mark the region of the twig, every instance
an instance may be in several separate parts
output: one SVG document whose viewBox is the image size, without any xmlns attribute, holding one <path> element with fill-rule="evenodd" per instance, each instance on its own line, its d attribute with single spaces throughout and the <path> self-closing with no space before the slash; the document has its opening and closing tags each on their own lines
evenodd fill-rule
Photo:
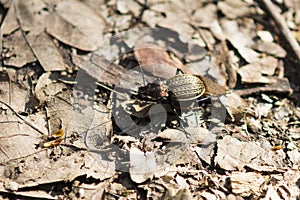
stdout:
<svg viewBox="0 0 300 200">
<path fill-rule="evenodd" d="M 291 32 L 282 16 L 280 14 L 276 9 L 271 0 L 256 0 L 259 2 L 263 3 L 267 11 L 271 16 L 281 32 L 284 37 L 290 46 L 298 60 L 298 64 L 300 61 L 300 47 L 297 41 Z"/>
<path fill-rule="evenodd" d="M 0 103 L 4 105 L 8 108 L 19 118 L 26 124 L 38 132 L 43 135 L 45 135 L 45 134 L 29 122 L 22 118 L 22 116 L 17 113 L 13 108 L 6 103 L 0 100 Z"/>
<path fill-rule="evenodd" d="M 38 153 L 46 150 L 47 149 L 42 149 L 37 151 L 24 156 L 19 157 L 7 160 L 7 161 L 0 162 L 0 165 L 7 164 L 9 162 L 10 162 L 22 159 L 29 157 Z"/>
<path fill-rule="evenodd" d="M 111 88 L 99 82 L 96 82 L 97 85 L 102 87 L 114 93 L 122 96 L 126 98 L 126 99 L 130 98 L 128 96 Z"/>
<path fill-rule="evenodd" d="M 52 132 L 51 127 L 50 121 L 49 118 L 48 109 L 47 105 L 45 105 L 46 115 L 47 124 L 48 128 L 47 126 L 48 130 L 48 136 L 50 136 Z"/>
</svg>

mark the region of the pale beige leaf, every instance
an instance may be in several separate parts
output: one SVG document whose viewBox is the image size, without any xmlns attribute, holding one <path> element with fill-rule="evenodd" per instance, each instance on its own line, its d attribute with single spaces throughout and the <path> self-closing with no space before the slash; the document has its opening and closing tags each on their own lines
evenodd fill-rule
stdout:
<svg viewBox="0 0 300 200">
<path fill-rule="evenodd" d="M 134 147 L 130 149 L 130 166 L 129 170 L 131 179 L 135 182 L 137 183 L 141 183 L 147 180 L 148 179 L 152 179 L 155 173 L 155 172 L 159 170 L 159 166 L 157 165 L 154 152 L 147 152 L 145 153 L 135 147 Z"/>
<path fill-rule="evenodd" d="M 58 50 L 58 49 L 51 38 L 44 32 L 41 32 L 41 33 L 37 35 L 33 35 L 29 34 L 28 33 L 27 38 L 34 53 L 39 61 L 43 67 L 45 71 L 61 71 L 66 69 L 66 65 L 62 56 Z"/>
<path fill-rule="evenodd" d="M 281 46 L 276 43 L 272 42 L 257 42 L 252 45 L 252 48 L 258 51 L 266 53 L 266 54 L 274 56 L 274 57 L 283 58 L 287 55 L 287 53 Z"/>
<path fill-rule="evenodd" d="M 215 158 L 215 162 L 222 168 L 228 170 L 236 170 L 236 169 L 240 170 L 253 159 L 255 158 L 264 152 L 264 150 L 258 145 L 253 142 L 241 142 L 234 138 L 230 136 L 225 136 L 223 139 L 218 141 L 218 150 L 217 155 Z"/>
<path fill-rule="evenodd" d="M 1 34 L 6 35 L 10 34 L 18 28 L 19 28 L 19 23 L 18 25 L 17 19 L 15 13 L 15 7 L 13 6 L 11 6 L 8 11 L 1 25 Z"/>
<path fill-rule="evenodd" d="M 6 65 L 18 67 L 22 67 L 28 63 L 30 63 L 36 61 L 36 59 L 27 43 L 22 34 L 20 30 L 18 30 L 3 38 L 3 43 L 4 53 L 3 51 L 4 59 L 4 64 Z"/>
<path fill-rule="evenodd" d="M 18 111 L 23 112 L 27 111 L 26 110 L 26 104 L 29 100 L 29 94 L 28 87 L 27 89 L 24 85 L 17 83 L 11 82 L 8 80 L 4 81 L 0 80 L 0 100 L 9 105 Z M 0 107 L 2 106 L 4 105 L 0 105 Z"/>
<path fill-rule="evenodd" d="M 47 32 L 54 37 L 64 43 L 82 50 L 87 51 L 91 51 L 96 50 L 102 41 L 102 37 L 104 26 L 104 22 L 94 11 L 94 10 L 79 1 L 75 0 L 66 0 L 58 3 L 55 8 L 55 13 L 53 13 L 50 22 L 47 27 Z"/>
<path fill-rule="evenodd" d="M 243 1 L 237 0 L 224 0 L 226 1 L 222 1 L 218 2 L 218 7 L 225 16 L 230 19 L 233 19 L 247 15 L 251 12 L 251 7 L 248 5 L 250 4 Z"/>
<path fill-rule="evenodd" d="M 233 172 L 230 177 L 231 185 L 233 193 L 246 197 L 252 194 L 254 194 L 258 195 L 260 192 L 260 188 L 262 184 L 266 181 L 266 178 L 258 173 L 252 172 L 242 173 L 244 172 Z"/>
<path fill-rule="evenodd" d="M 65 70 L 66 68 L 62 55 L 59 52 L 56 46 L 51 38 L 44 32 L 46 20 L 49 16 L 48 13 L 44 12 L 43 9 L 46 6 L 40 1 L 35 0 L 25 1 L 15 0 L 17 17 L 20 22 L 21 28 L 22 26 L 22 31 L 26 31 L 29 33 L 25 35 L 27 41 L 29 44 L 31 49 L 43 67 L 45 71 Z"/>
<path fill-rule="evenodd" d="M 259 57 L 259 54 L 255 51 L 248 47 L 251 43 L 251 40 L 249 35 L 248 37 L 239 30 L 239 27 L 236 21 L 231 21 L 225 20 L 221 22 L 221 27 L 222 27 L 226 37 L 231 43 L 238 51 L 241 56 L 249 63 L 251 63 L 257 61 Z"/>
</svg>

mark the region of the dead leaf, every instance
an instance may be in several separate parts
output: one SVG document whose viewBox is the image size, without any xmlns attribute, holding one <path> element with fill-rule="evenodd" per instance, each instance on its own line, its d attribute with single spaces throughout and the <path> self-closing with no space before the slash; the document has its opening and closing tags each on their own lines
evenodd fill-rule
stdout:
<svg viewBox="0 0 300 200">
<path fill-rule="evenodd" d="M 245 16 L 250 14 L 251 12 L 251 8 L 248 2 L 241 1 L 237 0 L 224 0 L 226 1 L 222 1 L 218 2 L 218 7 L 227 18 L 232 19 Z"/>
<path fill-rule="evenodd" d="M 156 162 L 155 156 L 154 152 L 143 152 L 137 148 L 135 147 L 134 147 L 130 149 L 130 166 L 129 170 L 131 179 L 135 182 L 137 183 L 141 183 L 147 180 L 148 179 L 152 179 L 155 173 L 156 172 L 160 169 Z"/>
<path fill-rule="evenodd" d="M 55 95 L 62 91 L 65 87 L 66 89 L 66 85 L 62 83 L 54 82 L 54 80 L 51 80 L 50 76 L 51 74 L 50 72 L 46 72 L 40 76 L 35 87 L 35 91 L 36 97 L 41 101 L 39 102 L 44 102 L 50 99 Z"/>
<path fill-rule="evenodd" d="M 49 34 L 60 41 L 69 45 L 85 51 L 91 51 L 96 50 L 101 43 L 103 38 L 102 35 L 104 27 L 104 22 L 95 12 L 95 11 L 80 1 L 74 0 L 67 0 L 61 1 L 55 6 L 55 11 L 51 15 L 49 23 L 46 30 Z"/>
<path fill-rule="evenodd" d="M 190 21 L 189 17 L 189 13 L 188 8 L 191 6 L 186 6 L 184 2 L 176 0 L 174 1 L 167 2 L 169 1 L 167 1 L 161 4 L 155 4 L 149 8 L 151 9 L 151 10 L 165 14 L 163 18 L 156 24 L 161 27 L 165 27 L 176 31 L 177 32 L 187 35 L 191 35 L 194 31 L 192 27 L 189 24 L 185 23 Z M 181 11 L 184 10 L 186 11 Z"/>
<path fill-rule="evenodd" d="M 295 149 L 295 150 L 290 151 L 287 153 L 289 157 L 295 166 L 299 166 L 300 164 L 300 154 L 299 150 Z"/>
<path fill-rule="evenodd" d="M 152 74 L 157 77 L 164 78 L 168 78 L 173 76 L 176 74 L 176 70 L 182 68 L 182 63 L 177 62 L 174 60 L 172 60 L 166 50 L 156 45 L 152 44 L 142 44 L 140 45 L 135 47 L 134 52 L 136 58 L 144 70 Z"/>
<path fill-rule="evenodd" d="M 19 0 L 14 0 L 14 5 L 10 8 L 15 7 L 16 11 L 17 18 L 20 24 L 19 25 L 24 34 L 25 30 L 29 33 L 23 35 L 28 43 L 29 43 L 30 47 L 34 54 L 41 64 L 46 71 L 65 70 L 65 64 L 63 59 L 52 39 L 44 32 L 44 26 L 45 20 L 49 17 L 48 13 L 43 11 L 45 4 L 40 1 L 32 0 L 24 2 Z"/>
<path fill-rule="evenodd" d="M 209 27 L 212 22 L 213 21 L 215 20 L 217 16 L 216 15 L 217 8 L 216 5 L 212 4 L 207 4 L 200 9 L 196 9 L 192 16 L 192 23 L 198 25 L 196 26 L 205 27 Z"/>
<path fill-rule="evenodd" d="M 282 58 L 286 57 L 287 52 L 279 45 L 277 43 L 271 42 L 255 42 L 257 43 L 253 43 L 251 47 L 255 50 L 259 51 L 278 58 Z"/>
<path fill-rule="evenodd" d="M 0 163 L 5 163 L 11 160 L 15 160 L 29 156 L 39 152 L 41 150 L 36 150 L 35 148 L 38 143 L 41 142 L 41 137 L 40 133 L 30 127 L 18 118 L 11 113 L 8 110 L 6 115 L 2 114 L 1 123 L 6 125 L 2 127 L 2 130 L 0 138 L 1 148 L 0 155 L 1 153 L 0 159 Z M 24 119 L 31 122 L 36 122 L 36 127 L 43 132 L 48 133 L 45 127 L 46 123 L 43 115 L 39 114 L 30 117 Z M 16 123 L 8 123 L 13 121 Z M 43 121 L 37 122 L 39 120 Z"/>
<path fill-rule="evenodd" d="M 33 35 L 29 34 L 27 36 L 27 40 L 28 40 L 33 51 L 36 57 L 39 61 L 43 67 L 45 71 L 61 71 L 66 70 L 67 67 L 61 54 L 58 49 L 58 48 L 53 41 L 46 33 L 42 32 L 37 35 Z"/>
<path fill-rule="evenodd" d="M 10 6 L 10 8 L 7 13 L 5 17 L 1 26 L 1 36 L 3 40 L 3 46 L 2 53 L 4 58 L 4 62 L 6 65 L 10 65 L 20 67 L 24 66 L 27 63 L 33 62 L 36 60 L 25 39 L 22 34 L 21 30 L 16 30 L 20 27 L 19 26 L 15 13 L 15 8 L 14 6 Z"/>
<path fill-rule="evenodd" d="M 215 159 L 216 164 L 217 164 L 222 168 L 228 170 L 242 170 L 245 165 L 249 163 L 253 159 L 257 157 L 265 151 L 258 145 L 253 142 L 241 142 L 236 139 L 231 137 L 232 136 L 225 136 L 223 139 L 218 141 L 218 150 L 217 155 Z"/>
<path fill-rule="evenodd" d="M 207 129 L 199 127 L 186 127 L 185 132 L 175 129 L 167 129 L 157 134 L 156 137 L 167 141 L 170 142 L 181 143 L 192 144 L 190 143 L 199 144 L 208 144 L 216 141 L 216 135 L 210 133 Z"/>
<path fill-rule="evenodd" d="M 46 191 L 40 190 L 35 190 L 33 191 L 19 191 L 21 192 L 13 191 L 14 196 L 15 195 L 18 195 L 23 197 L 25 198 L 29 198 L 46 199 L 53 199 L 53 200 L 57 199 Z M 12 193 L 12 190 L 7 190 L 3 188 L 2 187 L 0 184 L 0 191 L 4 193 Z"/>
<path fill-rule="evenodd" d="M 262 92 L 266 93 L 267 92 L 271 92 L 287 94 L 291 94 L 293 90 L 291 88 L 289 80 L 286 78 L 284 78 L 272 77 L 273 81 L 272 82 L 267 84 L 264 86 L 243 89 L 235 90 L 235 93 L 242 96 L 253 94 L 256 94 Z"/>
<path fill-rule="evenodd" d="M 179 189 L 177 193 L 173 196 L 171 196 L 171 195 L 167 193 L 167 194 L 164 198 L 168 200 L 172 200 L 170 199 L 177 200 L 188 200 L 192 199 L 193 195 L 192 197 L 192 194 L 188 188 L 182 188 L 184 189 Z"/>
<path fill-rule="evenodd" d="M 219 97 L 219 99 L 221 103 L 226 109 L 227 113 L 230 116 L 226 116 L 226 118 L 233 122 L 233 121 L 238 122 L 246 116 L 249 115 L 254 115 L 254 111 L 251 110 L 245 100 L 242 99 L 239 95 L 234 92 L 229 92 Z"/>
<path fill-rule="evenodd" d="M 268 31 L 263 30 L 259 30 L 258 32 L 257 30 L 257 34 L 263 42 L 265 42 L 269 43 L 273 42 L 274 39 L 273 38 L 272 34 Z"/>
<path fill-rule="evenodd" d="M 221 27 L 222 27 L 227 39 L 229 40 L 232 45 L 236 48 L 241 56 L 249 63 L 255 62 L 258 61 L 259 55 L 259 54 L 250 48 L 249 47 L 251 43 L 249 36 L 248 37 L 240 30 L 238 25 L 236 21 L 223 20 L 221 23 Z"/>
<path fill-rule="evenodd" d="M 22 67 L 28 63 L 31 63 L 36 61 L 36 59 L 34 55 L 30 49 L 20 30 L 18 30 L 8 35 L 3 37 L 3 50 L 4 64 L 7 65 L 19 67 Z"/>
<path fill-rule="evenodd" d="M 10 77 L 8 77 L 8 74 L 5 74 L 7 77 L 6 81 L 5 79 L 0 79 L 0 100 L 14 108 L 17 111 L 22 112 L 26 112 L 29 108 L 28 101 L 29 103 L 30 97 L 30 93 L 27 88 L 25 84 L 15 83 L 16 82 L 11 82 Z"/>
<path fill-rule="evenodd" d="M 122 74 L 126 73 L 126 69 L 122 67 L 111 62 L 103 57 L 96 54 L 93 54 L 91 57 L 87 56 L 72 55 L 72 60 L 79 68 L 85 72 L 79 72 L 77 77 L 78 85 L 83 84 L 84 84 L 83 81 L 94 79 L 102 83 L 105 83 L 111 85 L 116 85 L 118 80 L 120 79 Z M 88 76 L 85 74 L 87 72 Z"/>
<path fill-rule="evenodd" d="M 230 177 L 230 180 L 233 193 L 246 197 L 250 196 L 252 194 L 259 195 L 260 193 L 260 188 L 262 184 L 266 181 L 266 178 L 263 176 L 257 173 L 253 172 L 246 172 L 248 173 L 242 172 L 233 172 Z"/>
</svg>

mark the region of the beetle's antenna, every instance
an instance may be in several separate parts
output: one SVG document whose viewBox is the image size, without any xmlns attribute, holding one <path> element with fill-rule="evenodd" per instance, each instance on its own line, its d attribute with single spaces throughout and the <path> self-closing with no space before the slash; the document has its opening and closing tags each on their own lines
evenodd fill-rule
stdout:
<svg viewBox="0 0 300 200">
<path fill-rule="evenodd" d="M 112 92 L 120 95 L 128 99 L 129 97 L 126 95 L 111 88 L 101 83 L 97 82 L 96 84 L 99 86 L 104 88 Z"/>
</svg>

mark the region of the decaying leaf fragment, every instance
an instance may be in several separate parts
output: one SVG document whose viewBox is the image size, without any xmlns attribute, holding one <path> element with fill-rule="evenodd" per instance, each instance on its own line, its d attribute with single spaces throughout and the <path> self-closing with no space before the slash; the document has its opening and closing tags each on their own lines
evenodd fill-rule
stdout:
<svg viewBox="0 0 300 200">
<path fill-rule="evenodd" d="M 273 79 L 272 80 L 270 83 L 264 84 L 266 85 L 251 88 L 241 89 L 235 90 L 235 93 L 239 95 L 243 96 L 260 93 L 265 92 L 269 92 L 287 94 L 292 94 L 292 90 L 293 91 L 290 85 L 290 83 L 288 79 L 284 77 L 285 78 L 273 77 L 269 77 Z"/>
<path fill-rule="evenodd" d="M 254 115 L 254 111 L 253 111 L 250 109 L 249 108 L 247 102 L 234 92 L 229 92 L 219 97 L 219 99 L 222 104 L 226 109 L 228 115 L 225 117 L 230 121 L 235 122 L 239 122 L 240 120 L 244 118 L 248 115 Z"/>
<path fill-rule="evenodd" d="M 102 18 L 97 15 L 94 10 L 80 1 L 74 0 L 59 1 L 46 3 L 38 0 L 29 0 L 25 1 L 19 0 L 13 0 L 3 24 L 1 26 L 1 35 L 3 39 L 3 46 L 4 64 L 21 67 L 28 63 L 34 62 L 37 59 L 45 71 L 61 71 L 66 69 L 67 65 L 62 52 L 58 45 L 57 41 L 54 41 L 53 37 L 62 42 L 69 45 L 85 51 L 91 51 L 96 49 L 102 41 L 104 25 Z"/>
<path fill-rule="evenodd" d="M 259 195 L 260 193 L 260 189 L 261 185 L 267 180 L 263 176 L 258 173 L 252 172 L 246 172 L 248 173 L 242 172 L 233 172 L 230 177 L 230 180 L 233 193 L 246 197 L 252 194 Z"/>
<path fill-rule="evenodd" d="M 222 168 L 226 170 L 242 170 L 245 165 L 249 164 L 251 160 L 255 158 L 264 152 L 264 150 L 260 146 L 253 142 L 241 142 L 234 138 L 230 136 L 225 136 L 223 139 L 218 141 L 218 150 L 217 155 L 215 159 L 215 162 Z"/>
<path fill-rule="evenodd" d="M 243 66 L 242 67 L 238 69 L 238 73 L 239 73 L 242 79 L 242 82 L 247 83 L 271 83 L 275 82 L 274 77 L 270 77 L 275 73 L 275 70 L 277 66 L 277 59 L 276 59 L 272 57 L 268 56 L 250 64 Z"/>
<path fill-rule="evenodd" d="M 55 6 L 55 11 L 51 15 L 51 21 L 48 25 L 46 31 L 51 35 L 60 41 L 69 45 L 85 51 L 91 51 L 96 50 L 102 41 L 102 34 L 104 27 L 104 23 L 101 17 L 98 16 L 93 9 L 83 3 L 83 2 L 75 0 L 67 0 L 61 1 Z"/>
<path fill-rule="evenodd" d="M 218 6 L 221 11 L 227 18 L 231 19 L 235 19 L 242 16 L 249 15 L 251 12 L 251 8 L 248 2 L 247 3 L 243 1 L 235 0 L 224 0 L 226 1 L 222 1 L 218 2 Z"/>
<path fill-rule="evenodd" d="M 131 179 L 135 182 L 137 183 L 141 183 L 147 180 L 148 179 L 152 179 L 155 173 L 156 172 L 160 169 L 156 162 L 156 160 L 154 152 L 143 152 L 137 148 L 135 147 L 134 147 L 130 149 L 130 168 L 129 170 Z"/>
<path fill-rule="evenodd" d="M 259 57 L 259 53 L 248 47 L 251 43 L 250 37 L 245 37 L 244 33 L 239 30 L 239 27 L 236 21 L 233 21 L 226 20 L 222 21 L 221 25 L 225 33 L 226 38 L 230 41 L 233 46 L 237 49 L 239 53 L 248 63 L 252 63 L 253 62 L 258 61 Z"/>
<path fill-rule="evenodd" d="M 257 42 L 252 45 L 252 48 L 258 51 L 263 52 L 269 55 L 271 55 L 278 58 L 284 58 L 286 56 L 287 52 L 280 46 L 276 43 L 272 42 Z"/>
<path fill-rule="evenodd" d="M 157 134 L 156 137 L 167 141 L 170 142 L 180 143 L 193 144 L 209 144 L 216 141 L 216 135 L 213 134 L 206 129 L 201 127 L 186 127 L 185 132 L 175 129 L 167 129 Z"/>
<path fill-rule="evenodd" d="M 136 45 L 134 51 L 135 56 L 138 61 L 143 69 L 157 77 L 166 78 L 173 77 L 176 73 L 177 69 L 179 69 L 183 67 L 182 63 L 181 63 L 177 60 L 172 60 L 166 50 L 159 46 L 154 44 L 144 44 Z"/>
<path fill-rule="evenodd" d="M 46 24 L 48 23 L 47 20 L 50 20 L 47 12 L 44 12 L 43 8 L 47 6 L 42 1 L 30 0 L 27 1 L 15 0 L 10 8 L 15 7 L 16 11 L 16 16 L 18 20 L 21 29 L 23 33 L 26 31 L 29 33 L 23 35 L 25 38 L 35 56 L 39 61 L 45 70 L 45 71 L 49 71 L 64 70 L 66 69 L 64 60 L 57 47 L 54 43 L 52 39 L 46 33 L 44 30 Z"/>
<path fill-rule="evenodd" d="M 21 67 L 28 63 L 34 62 L 36 59 L 22 34 L 22 30 L 16 30 L 20 27 L 19 26 L 16 15 L 15 14 L 15 8 L 14 6 L 10 6 L 10 8 L 7 13 L 1 25 L 1 37 L 3 45 L 2 53 L 4 60 L 4 64 L 19 67 Z"/>
<path fill-rule="evenodd" d="M 29 63 L 36 61 L 36 59 L 25 40 L 20 30 L 18 30 L 4 37 L 2 41 L 3 41 L 3 48 L 4 64 L 9 66 L 22 67 L 26 64 Z"/>
</svg>

